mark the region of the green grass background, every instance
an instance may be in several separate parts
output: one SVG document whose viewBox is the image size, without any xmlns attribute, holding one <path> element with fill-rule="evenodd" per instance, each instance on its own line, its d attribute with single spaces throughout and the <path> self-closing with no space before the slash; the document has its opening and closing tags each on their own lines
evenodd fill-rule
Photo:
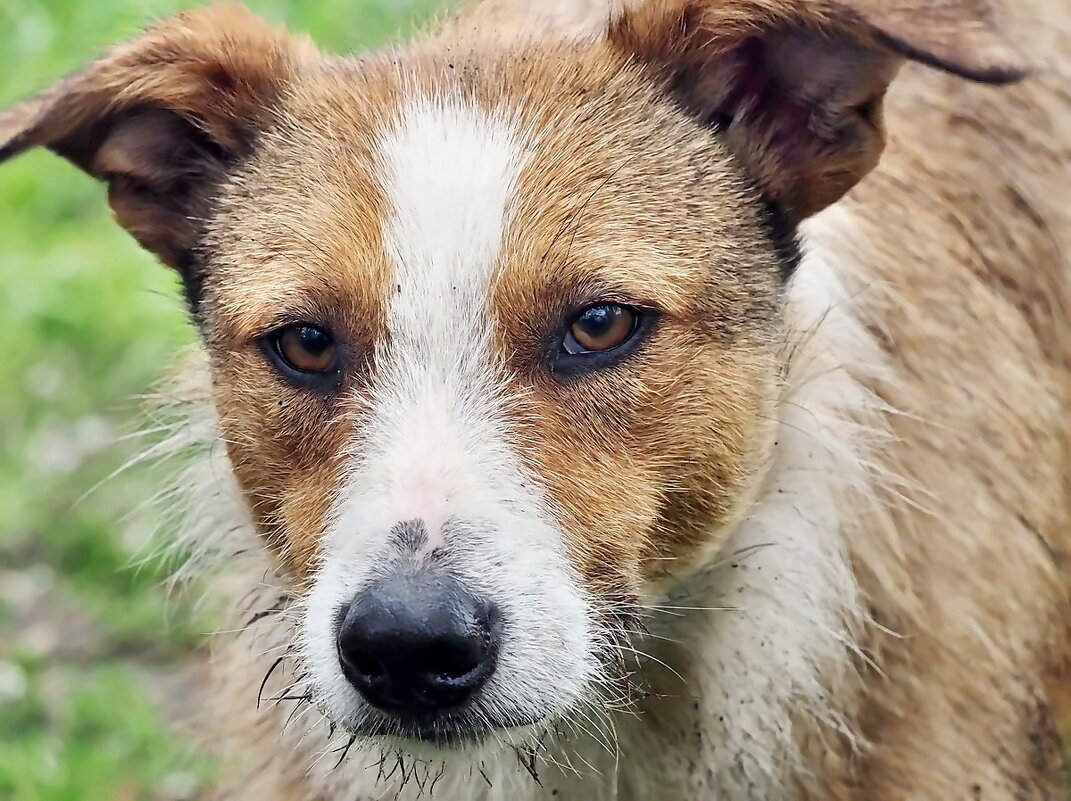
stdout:
<svg viewBox="0 0 1071 801">
<path fill-rule="evenodd" d="M 135 468 L 89 492 L 138 450 L 137 440 L 116 441 L 140 425 L 138 397 L 163 376 L 177 351 L 192 340 L 173 277 L 109 220 L 103 188 L 51 154 L 35 151 L 0 167 L 0 503 L 0 799 L 7 801 L 177 801 L 196 797 L 211 775 L 211 760 L 195 751 L 173 724 L 196 680 L 186 668 L 211 622 L 183 597 L 169 599 L 162 586 L 168 568 L 158 560 L 139 558 L 139 548 L 158 521 L 141 503 L 159 489 L 155 473 Z M 40 90 L 154 19 L 192 4 L 171 0 L 0 0 L 0 108 Z M 325 49 L 350 52 L 404 34 L 436 5 L 435 0 L 249 0 L 248 4 L 267 18 L 313 34 Z"/>
</svg>

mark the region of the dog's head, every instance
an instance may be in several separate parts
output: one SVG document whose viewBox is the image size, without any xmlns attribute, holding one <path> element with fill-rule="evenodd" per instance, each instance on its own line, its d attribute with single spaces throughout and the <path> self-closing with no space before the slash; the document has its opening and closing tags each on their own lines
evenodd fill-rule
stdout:
<svg viewBox="0 0 1071 801">
<path fill-rule="evenodd" d="M 902 60 L 913 59 L 974 79 L 999 82 L 1016 76 L 1012 59 L 973 0 L 645 0 L 611 15 L 604 31 L 544 42 L 474 36 L 463 21 L 405 50 L 350 61 L 323 57 L 310 44 L 272 29 L 234 5 L 174 16 L 38 97 L 0 116 L 0 159 L 41 144 L 106 182 L 117 221 L 181 275 L 211 363 L 215 401 L 231 462 L 263 540 L 304 598 L 301 649 L 319 701 L 333 720 L 359 734 L 390 733 L 444 744 L 477 738 L 493 729 L 553 719 L 594 694 L 614 695 L 622 638 L 657 587 L 709 559 L 745 508 L 774 445 L 771 409 L 781 373 L 781 303 L 799 257 L 793 232 L 798 222 L 837 200 L 874 166 L 883 147 L 881 99 Z"/>
</svg>

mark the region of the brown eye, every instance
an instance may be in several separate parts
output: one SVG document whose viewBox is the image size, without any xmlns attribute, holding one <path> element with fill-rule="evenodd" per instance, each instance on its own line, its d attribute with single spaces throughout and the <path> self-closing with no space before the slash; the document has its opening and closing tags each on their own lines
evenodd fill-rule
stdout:
<svg viewBox="0 0 1071 801">
<path fill-rule="evenodd" d="M 638 315 L 633 309 L 617 304 L 603 303 L 590 306 L 582 311 L 572 322 L 564 343 L 565 351 L 570 354 L 594 353 L 612 350 L 626 342 L 636 330 Z"/>
<path fill-rule="evenodd" d="M 298 324 L 280 329 L 275 335 L 275 350 L 284 365 L 294 371 L 307 374 L 322 374 L 334 372 L 337 368 L 338 349 L 334 339 L 330 333 L 320 328 L 310 325 Z"/>
</svg>

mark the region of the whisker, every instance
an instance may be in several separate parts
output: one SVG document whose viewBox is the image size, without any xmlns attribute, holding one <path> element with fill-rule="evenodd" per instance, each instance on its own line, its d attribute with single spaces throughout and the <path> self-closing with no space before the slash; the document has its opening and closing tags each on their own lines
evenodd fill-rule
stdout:
<svg viewBox="0 0 1071 801">
<path fill-rule="evenodd" d="M 260 685 L 257 696 L 256 708 L 259 710 L 261 706 L 262 695 L 267 683 L 272 675 L 279 666 L 288 656 L 284 654 L 276 659 L 266 673 Z"/>
</svg>

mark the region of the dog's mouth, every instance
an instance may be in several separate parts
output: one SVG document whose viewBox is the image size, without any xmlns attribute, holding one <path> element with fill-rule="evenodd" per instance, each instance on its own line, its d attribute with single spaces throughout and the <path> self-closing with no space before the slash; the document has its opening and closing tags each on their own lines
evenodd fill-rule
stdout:
<svg viewBox="0 0 1071 801">
<path fill-rule="evenodd" d="M 376 710 L 370 711 L 358 725 L 343 726 L 350 734 L 359 738 L 417 744 L 452 750 L 477 746 L 494 739 L 502 733 L 539 725 L 547 719 L 541 714 L 511 716 L 498 720 L 491 720 L 473 708 L 459 711 L 415 717 L 409 716 L 403 717 Z"/>
</svg>

